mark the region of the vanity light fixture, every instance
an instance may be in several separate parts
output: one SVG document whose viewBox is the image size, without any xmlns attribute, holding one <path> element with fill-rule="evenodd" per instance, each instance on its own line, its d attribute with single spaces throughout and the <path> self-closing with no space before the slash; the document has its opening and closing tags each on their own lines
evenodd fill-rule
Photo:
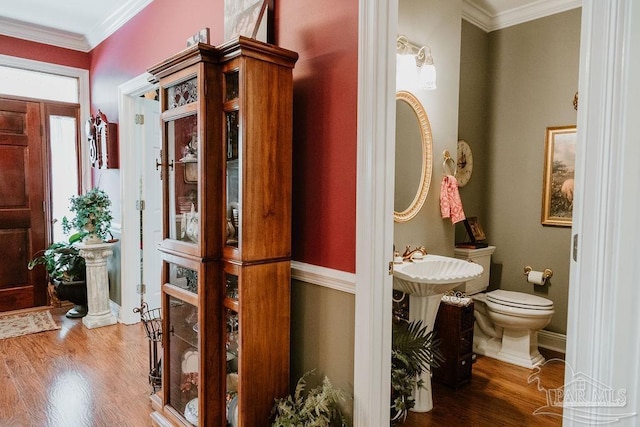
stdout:
<svg viewBox="0 0 640 427">
<path fill-rule="evenodd" d="M 396 86 L 397 90 L 408 87 L 420 89 L 431 90 L 436 89 L 436 70 L 430 47 L 426 45 L 421 47 L 418 46 L 409 41 L 407 37 L 402 35 L 397 37 L 397 63 Z"/>
</svg>

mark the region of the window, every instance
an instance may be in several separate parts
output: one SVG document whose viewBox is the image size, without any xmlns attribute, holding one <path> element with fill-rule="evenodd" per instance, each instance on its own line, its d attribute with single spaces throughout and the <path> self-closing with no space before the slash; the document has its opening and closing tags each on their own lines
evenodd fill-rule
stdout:
<svg viewBox="0 0 640 427">
<path fill-rule="evenodd" d="M 48 115 L 48 121 L 50 144 L 51 192 L 51 209 L 53 221 L 53 241 L 63 241 L 67 239 L 62 230 L 62 217 L 72 218 L 74 216 L 69 210 L 69 199 L 78 194 L 79 183 L 77 141 L 77 122 L 76 117 L 57 115 Z"/>
<path fill-rule="evenodd" d="M 17 96 L 73 103 L 79 103 L 79 84 L 77 78 L 26 70 L 18 68 L 4 66 L 0 66 L 0 93 L 7 95 Z"/>
</svg>

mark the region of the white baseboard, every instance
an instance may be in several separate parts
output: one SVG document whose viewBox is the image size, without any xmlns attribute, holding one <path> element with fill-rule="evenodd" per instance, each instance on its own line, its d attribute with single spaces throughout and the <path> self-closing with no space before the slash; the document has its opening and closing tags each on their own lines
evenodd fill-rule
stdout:
<svg viewBox="0 0 640 427">
<path fill-rule="evenodd" d="M 292 278 L 303 282 L 313 284 L 348 293 L 355 294 L 355 274 L 295 261 L 291 261 L 291 268 Z"/>
<path fill-rule="evenodd" d="M 120 311 L 121 310 L 120 305 L 119 305 L 112 300 L 109 300 L 110 310 L 113 316 L 121 323 L 122 323 L 122 321 L 119 317 Z"/>
<path fill-rule="evenodd" d="M 547 349 L 552 350 L 557 352 L 566 353 L 566 335 L 548 331 L 546 330 L 542 330 L 538 332 L 538 346 Z"/>
</svg>

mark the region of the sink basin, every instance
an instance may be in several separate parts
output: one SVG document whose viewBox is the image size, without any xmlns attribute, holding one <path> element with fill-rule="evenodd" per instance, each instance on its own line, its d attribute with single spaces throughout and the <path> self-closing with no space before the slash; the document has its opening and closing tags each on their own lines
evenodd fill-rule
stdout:
<svg viewBox="0 0 640 427">
<path fill-rule="evenodd" d="M 410 295 L 423 296 L 429 296 L 437 294 L 443 294 L 465 282 L 480 276 L 484 268 L 478 264 L 460 259 L 429 254 L 419 259 L 394 265 L 394 288 Z"/>
<path fill-rule="evenodd" d="M 393 288 L 409 295 L 409 320 L 422 320 L 427 332 L 432 331 L 439 306 L 443 295 L 463 283 L 480 276 L 484 268 L 478 264 L 460 259 L 434 255 L 426 255 L 419 259 L 394 265 L 394 271 Z M 423 386 L 413 390 L 414 406 L 411 411 L 420 412 L 427 412 L 433 409 L 433 404 L 430 372 L 426 371 L 421 374 Z"/>
</svg>

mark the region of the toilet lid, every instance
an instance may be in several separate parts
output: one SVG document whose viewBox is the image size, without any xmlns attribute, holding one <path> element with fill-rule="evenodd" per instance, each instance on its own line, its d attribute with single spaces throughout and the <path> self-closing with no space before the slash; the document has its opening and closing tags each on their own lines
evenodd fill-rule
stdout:
<svg viewBox="0 0 640 427">
<path fill-rule="evenodd" d="M 500 290 L 496 290 L 486 294 L 486 299 L 495 303 L 505 305 L 522 308 L 549 309 L 553 307 L 553 302 L 547 299 L 533 295 L 519 292 Z"/>
</svg>

